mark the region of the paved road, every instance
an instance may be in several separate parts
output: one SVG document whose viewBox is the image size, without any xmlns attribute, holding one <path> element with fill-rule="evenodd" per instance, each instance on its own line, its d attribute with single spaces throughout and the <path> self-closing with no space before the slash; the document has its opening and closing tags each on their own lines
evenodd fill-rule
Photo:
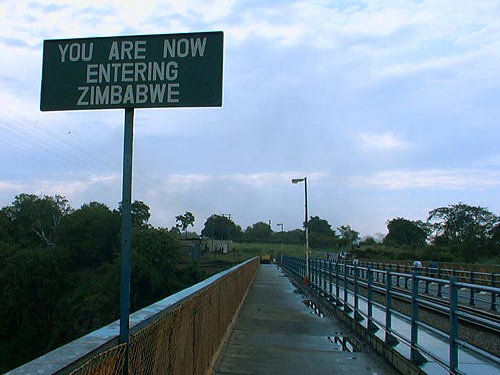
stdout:
<svg viewBox="0 0 500 375">
<path fill-rule="evenodd" d="M 343 351 L 341 345 L 335 343 L 334 337 L 348 337 L 345 326 L 333 318 L 320 316 L 304 304 L 305 297 L 299 294 L 288 278 L 274 265 L 261 265 L 237 319 L 235 327 L 216 364 L 215 373 L 219 375 L 242 375 L 259 374 L 274 375 L 289 374 L 320 375 L 324 374 L 375 375 L 394 375 L 398 373 L 391 365 L 371 351 L 364 349 L 360 352 Z"/>
</svg>

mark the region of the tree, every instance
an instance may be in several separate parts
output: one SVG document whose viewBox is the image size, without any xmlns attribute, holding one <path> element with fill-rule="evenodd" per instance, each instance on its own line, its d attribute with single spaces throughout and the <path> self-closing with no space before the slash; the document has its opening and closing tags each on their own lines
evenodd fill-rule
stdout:
<svg viewBox="0 0 500 375">
<path fill-rule="evenodd" d="M 491 230 L 490 235 L 490 241 L 489 252 L 496 255 L 500 255 L 500 223 L 499 223 L 495 225 L 495 227 Z"/>
<path fill-rule="evenodd" d="M 370 235 L 366 235 L 368 236 L 363 237 L 360 243 L 361 246 L 371 246 L 376 244 L 377 243 L 374 237 Z"/>
<path fill-rule="evenodd" d="M 182 257 L 181 245 L 174 235 L 165 229 L 159 229 L 148 227 L 134 229 L 133 242 L 132 263 L 131 302 L 131 309 L 134 310 L 150 304 L 163 297 L 174 292 L 182 287 L 180 280 L 181 278 L 177 271 L 177 266 Z"/>
<path fill-rule="evenodd" d="M 9 217 L 7 210 L 7 208 L 3 208 L 0 212 L 0 244 L 13 244 L 15 241 L 15 228 L 13 223 Z"/>
<path fill-rule="evenodd" d="M 458 204 L 437 208 L 429 212 L 428 221 L 434 231 L 436 236 L 442 236 L 453 244 L 471 243 L 474 241 L 483 241 L 488 238 L 490 233 L 498 222 L 499 218 L 495 215 L 485 208 L 477 206 L 471 206 L 461 203 Z"/>
<path fill-rule="evenodd" d="M 99 264 L 105 261 L 112 261 L 115 255 L 119 252 L 120 246 L 120 217 L 117 211 L 113 211 L 103 204 L 96 202 L 91 202 L 81 206 L 81 208 L 74 211 L 66 217 L 61 229 L 61 245 L 71 252 L 71 256 L 75 264 L 80 265 L 88 265 L 88 263 L 94 263 Z"/>
<path fill-rule="evenodd" d="M 308 222 L 309 233 L 313 232 L 331 236 L 335 236 L 335 234 L 327 220 L 323 219 L 322 219 L 318 216 L 311 216 Z"/>
<path fill-rule="evenodd" d="M 359 239 L 359 232 L 358 232 L 354 230 L 348 225 L 343 225 L 338 228 L 337 228 L 340 233 L 341 243 L 345 245 L 345 246 L 352 247 L 352 245 L 356 243 Z"/>
<path fill-rule="evenodd" d="M 245 235 L 244 237 L 246 241 L 251 242 L 266 242 L 270 241 L 273 232 L 269 224 L 262 222 L 257 222 L 251 226 L 247 227 L 245 231 Z"/>
<path fill-rule="evenodd" d="M 420 220 L 412 221 L 404 218 L 398 217 L 387 222 L 388 233 L 383 240 L 384 244 L 400 245 L 407 246 L 420 246 L 425 245 L 428 235 L 428 226 Z"/>
<path fill-rule="evenodd" d="M 35 242 L 42 243 L 49 247 L 53 247 L 56 243 L 58 234 L 63 218 L 72 211 L 67 199 L 60 195 L 50 196 L 38 196 L 31 194 L 21 194 L 16 196 L 12 205 L 4 208 L 5 212 L 15 227 L 16 233 L 19 241 L 26 243 Z"/>
<path fill-rule="evenodd" d="M 322 219 L 318 216 L 311 216 L 308 222 L 309 242 L 310 246 L 314 248 L 322 247 L 323 248 L 329 248 L 337 246 L 337 236 L 326 219 Z"/>
<path fill-rule="evenodd" d="M 304 231 L 299 229 L 293 229 L 295 230 L 287 231 L 282 232 L 284 233 L 279 232 L 275 233 L 275 236 L 279 236 L 280 242 L 282 239 L 283 243 L 290 244 L 304 244 L 305 242 L 305 238 Z"/>
<path fill-rule="evenodd" d="M 180 215 L 176 216 L 176 222 L 179 223 L 175 226 L 185 232 L 186 237 L 187 239 L 187 228 L 194 225 L 195 219 L 194 215 L 191 212 L 187 211 L 184 215 Z"/>
<path fill-rule="evenodd" d="M 235 240 L 241 237 L 242 232 L 241 227 L 225 216 L 215 214 L 206 219 L 202 233 L 201 231 L 202 236 L 211 238 L 219 240 L 224 240 L 231 239 Z"/>
<path fill-rule="evenodd" d="M 151 215 L 149 211 L 151 208 L 142 201 L 136 200 L 131 204 L 131 212 L 132 228 L 138 228 L 142 227 L 149 226 L 148 222 Z M 118 210 L 121 216 L 122 206 L 122 202 L 119 202 L 119 206 Z"/>
<path fill-rule="evenodd" d="M 497 216 L 484 207 L 476 206 L 471 206 L 461 203 L 458 204 L 442 207 L 430 211 L 427 222 L 430 224 L 434 232 L 435 243 L 446 243 L 460 251 L 465 256 L 469 259 L 475 259 L 483 253 L 487 251 L 493 231 L 499 220 Z"/>
</svg>

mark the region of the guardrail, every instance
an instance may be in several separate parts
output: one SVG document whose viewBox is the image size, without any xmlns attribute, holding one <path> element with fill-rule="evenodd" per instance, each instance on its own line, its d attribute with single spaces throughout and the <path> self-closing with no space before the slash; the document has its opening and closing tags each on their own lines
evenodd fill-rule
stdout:
<svg viewBox="0 0 500 375">
<path fill-rule="evenodd" d="M 466 287 L 469 293 L 459 295 L 459 303 L 465 303 L 471 306 L 475 306 L 495 312 L 499 310 L 500 305 L 496 293 L 491 293 L 489 288 L 484 288 L 481 286 L 488 286 L 498 289 L 500 286 L 500 279 L 497 278 L 495 273 L 489 274 L 471 271 L 462 271 L 455 269 L 444 269 L 437 267 L 422 267 L 417 269 L 407 265 L 403 265 L 387 263 L 365 262 L 360 262 L 358 268 L 362 273 L 362 277 L 367 278 L 365 270 L 369 268 L 374 270 L 376 281 L 384 283 L 386 279 L 385 272 L 390 269 L 396 279 L 396 283 L 398 287 L 411 290 L 411 273 L 415 271 L 420 276 L 419 281 L 423 281 L 421 286 L 419 283 L 419 292 L 422 287 L 422 293 L 435 296 L 439 298 L 448 298 L 449 294 L 442 290 L 444 287 L 449 285 L 449 281 L 453 278 L 456 282 L 460 282 L 465 284 L 474 285 L 474 287 Z M 347 266 L 352 274 L 353 266 L 344 261 L 340 261 L 337 263 Z M 484 293 L 489 296 L 486 298 Z M 434 282 L 435 286 L 431 287 Z M 441 282 L 443 280 L 448 282 Z M 321 261 L 317 259 L 315 261 Z"/>
<path fill-rule="evenodd" d="M 364 325 L 366 329 L 372 332 L 383 330 L 385 343 L 392 346 L 402 343 L 409 348 L 409 358 L 418 364 L 426 362 L 429 357 L 452 374 L 460 374 L 458 357 L 459 347 L 472 351 L 500 365 L 500 358 L 459 339 L 458 320 L 463 319 L 493 330 L 500 333 L 500 320 L 491 320 L 469 313 L 460 303 L 459 291 L 465 291 L 465 299 L 477 303 L 476 295 L 482 292 L 492 295 L 489 301 L 490 309 L 496 311 L 498 306 L 496 297 L 500 294 L 500 288 L 469 283 L 459 281 L 457 276 L 450 275 L 449 279 L 430 277 L 420 274 L 418 270 L 414 270 L 410 273 L 395 272 L 390 269 L 384 270 L 319 259 L 309 258 L 310 283 L 313 288 L 346 313 L 351 314 L 352 318 Z M 423 331 L 430 332 L 448 343 L 448 354 L 445 358 L 419 345 L 419 335 Z M 418 318 L 422 308 L 430 308 L 449 315 L 449 323 L 446 330 L 437 329 Z M 306 270 L 304 258 L 295 258 L 283 256 L 283 265 L 304 279 Z M 411 306 L 409 316 L 393 308 L 393 298 L 405 299 Z M 409 332 L 401 332 L 393 328 L 394 318 L 403 320 L 409 324 Z M 449 304 L 446 306 L 429 300 L 424 296 L 433 293 L 442 300 L 445 293 Z M 379 292 L 385 295 L 385 304 L 374 299 L 374 292 Z M 374 307 L 383 313 L 375 316 Z M 359 287 L 364 287 L 366 291 L 364 295 L 360 292 Z M 403 293 L 401 289 L 410 291 Z"/>
<path fill-rule="evenodd" d="M 477 268 L 491 268 L 495 270 L 494 266 L 489 266 L 470 264 L 461 264 L 453 265 L 445 263 L 436 263 L 432 266 L 430 262 L 423 262 L 423 267 L 419 268 L 419 273 L 423 275 L 449 280 L 450 277 L 456 277 L 458 281 L 491 286 L 494 287 L 500 287 L 500 274 L 497 272 L 490 272 L 478 271 Z M 411 273 L 414 267 L 405 261 L 396 262 L 392 261 L 388 262 L 379 262 L 359 259 L 359 267 L 369 267 L 373 269 L 385 270 L 390 269 L 402 273 Z M 347 262 L 343 259 L 338 259 L 338 262 L 342 264 L 352 262 L 352 260 Z"/>
<path fill-rule="evenodd" d="M 118 344 L 119 320 L 89 334 L 9 372 L 5 375 L 77 375 L 104 374 L 123 375 L 127 366 L 129 374 L 204 374 L 209 370 L 226 333 L 252 281 L 259 264 L 259 258 L 256 257 L 215 275 L 195 285 L 136 312 L 130 316 L 130 345 Z"/>
</svg>

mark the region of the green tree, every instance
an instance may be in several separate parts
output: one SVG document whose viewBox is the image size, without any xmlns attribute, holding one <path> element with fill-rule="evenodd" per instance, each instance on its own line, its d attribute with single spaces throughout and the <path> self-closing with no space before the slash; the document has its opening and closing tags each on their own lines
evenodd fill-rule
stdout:
<svg viewBox="0 0 500 375">
<path fill-rule="evenodd" d="M 237 240 L 241 238 L 242 232 L 241 227 L 225 216 L 221 215 L 214 214 L 207 219 L 201 232 L 202 236 L 212 238 L 218 240 L 227 240 L 228 238 L 233 240 Z"/>
<path fill-rule="evenodd" d="M 383 241 L 384 244 L 411 246 L 421 246 L 425 245 L 429 232 L 427 224 L 419 220 L 413 221 L 399 217 L 388 221 L 387 224 L 388 233 L 385 237 Z"/>
<path fill-rule="evenodd" d="M 150 211 L 150 207 L 142 201 L 136 200 L 131 204 L 132 226 L 135 227 L 143 227 L 149 225 L 149 220 L 151 216 Z"/>
<path fill-rule="evenodd" d="M 41 243 L 49 247 L 55 246 L 62 220 L 65 216 L 71 212 L 71 208 L 68 203 L 67 199 L 59 195 L 52 196 L 38 196 L 31 194 L 21 194 L 16 196 L 12 205 L 4 208 L 6 214 L 15 227 L 16 235 L 19 242 L 28 243 Z"/>
<path fill-rule="evenodd" d="M 271 239 L 273 232 L 269 224 L 262 222 L 257 222 L 251 226 L 247 227 L 245 231 L 244 237 L 245 241 L 252 242 L 267 242 Z"/>
<path fill-rule="evenodd" d="M 490 244 L 489 249 L 491 254 L 498 255 L 500 255 L 500 223 L 499 223 L 494 226 L 490 233 Z"/>
<path fill-rule="evenodd" d="M 305 235 L 303 230 L 297 229 L 293 229 L 295 230 L 288 231 L 284 231 L 283 234 L 280 232 L 275 233 L 275 236 L 279 237 L 280 241 L 282 238 L 283 242 L 283 243 L 290 244 L 304 244 L 305 242 Z"/>
<path fill-rule="evenodd" d="M 176 216 L 176 222 L 179 223 L 175 226 L 181 229 L 180 230 L 184 231 L 185 233 L 186 239 L 187 237 L 187 228 L 194 225 L 195 219 L 194 215 L 191 212 L 187 211 L 184 215 L 180 215 Z"/>
<path fill-rule="evenodd" d="M 180 276 L 178 272 L 178 264 L 182 258 L 181 245 L 174 235 L 165 229 L 158 229 L 147 227 L 135 229 L 133 235 L 132 279 L 131 292 L 131 308 L 134 310 L 152 303 L 161 298 L 178 290 L 183 286 L 180 280 Z"/>
<path fill-rule="evenodd" d="M 331 226 L 327 220 L 322 219 L 318 216 L 311 216 L 308 222 L 309 241 L 310 247 L 315 248 L 331 248 L 337 246 L 337 237 L 335 233 L 331 228 Z"/>
<path fill-rule="evenodd" d="M 308 222 L 309 233 L 313 232 L 330 236 L 335 236 L 335 234 L 327 220 L 323 219 L 322 219 L 318 216 L 311 216 Z"/>
<path fill-rule="evenodd" d="M 5 372 L 6 368 L 18 365 L 31 358 L 41 355 L 49 342 L 53 339 L 53 327 L 57 322 L 54 318 L 58 301 L 66 289 L 67 281 L 65 272 L 67 268 L 63 257 L 59 255 L 57 249 L 49 252 L 36 248 L 26 248 L 22 249 L 16 249 L 5 256 L 0 272 L 0 329 L 0 371 Z"/>
<path fill-rule="evenodd" d="M 341 243 L 346 246 L 350 247 L 354 244 L 359 240 L 359 232 L 358 232 L 354 230 L 348 225 L 343 225 L 337 228 L 340 233 L 340 235 Z"/>
<path fill-rule="evenodd" d="M 431 226 L 436 236 L 443 236 L 451 242 L 449 243 L 457 244 L 475 241 L 482 241 L 490 236 L 489 234 L 498 222 L 499 218 L 484 207 L 476 206 L 471 206 L 461 203 L 457 204 L 431 210 L 428 217 L 428 222 Z"/>
<path fill-rule="evenodd" d="M 499 221 L 498 217 L 486 208 L 478 206 L 472 206 L 461 203 L 459 204 L 436 208 L 430 212 L 427 220 L 434 232 L 435 239 L 443 243 L 447 243 L 451 246 L 457 248 L 467 259 L 474 260 L 487 250 L 491 237 L 492 232 Z"/>
<path fill-rule="evenodd" d="M 81 266 L 90 263 L 94 263 L 99 264 L 105 261 L 112 261 L 120 248 L 120 217 L 117 211 L 113 211 L 103 204 L 96 202 L 90 202 L 90 203 L 82 205 L 80 209 L 75 210 L 66 217 L 62 226 L 61 233 L 62 233 L 61 244 L 70 252 L 74 263 Z"/>
<path fill-rule="evenodd" d="M 8 208 L 3 208 L 0 212 L 0 246 L 3 244 L 15 244 L 15 228 L 13 223 L 7 212 Z"/>
</svg>

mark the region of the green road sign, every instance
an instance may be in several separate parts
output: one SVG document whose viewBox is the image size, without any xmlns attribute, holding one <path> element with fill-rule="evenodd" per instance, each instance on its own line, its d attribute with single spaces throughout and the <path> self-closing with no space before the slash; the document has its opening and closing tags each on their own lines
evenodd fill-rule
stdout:
<svg viewBox="0 0 500 375">
<path fill-rule="evenodd" d="M 41 111 L 123 108 L 180 107 L 209 107 L 222 106 L 223 46 L 223 32 L 173 34 L 94 38 L 55 40 L 44 40 L 41 94 Z"/>
</svg>

